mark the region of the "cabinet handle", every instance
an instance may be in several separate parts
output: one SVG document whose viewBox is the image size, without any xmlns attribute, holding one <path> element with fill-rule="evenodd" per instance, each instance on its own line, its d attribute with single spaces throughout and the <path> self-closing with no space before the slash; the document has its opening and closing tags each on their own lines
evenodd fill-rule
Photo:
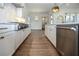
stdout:
<svg viewBox="0 0 79 59">
<path fill-rule="evenodd" d="M 56 27 L 62 29 L 67 29 L 71 30 L 76 31 L 77 29 L 73 27 Z"/>
<path fill-rule="evenodd" d="M 4 39 L 3 35 L 2 37 L 1 35 L 0 39 Z"/>
</svg>

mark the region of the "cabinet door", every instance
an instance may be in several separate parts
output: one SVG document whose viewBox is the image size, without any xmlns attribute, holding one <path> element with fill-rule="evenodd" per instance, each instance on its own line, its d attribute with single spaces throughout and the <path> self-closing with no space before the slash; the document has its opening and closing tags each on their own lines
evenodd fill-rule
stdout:
<svg viewBox="0 0 79 59">
<path fill-rule="evenodd" d="M 9 48 L 6 49 L 10 49 L 8 51 L 10 56 L 11 55 L 15 52 L 15 32 L 14 32 L 12 33 L 5 38 L 6 40 L 7 38 L 7 42 L 8 41 L 6 45 L 8 45 Z"/>
<path fill-rule="evenodd" d="M 23 32 L 23 42 L 25 40 L 28 34 L 28 30 L 26 29 L 24 29 Z"/>
<path fill-rule="evenodd" d="M 9 43 L 7 39 L 3 38 L 5 39 L 0 39 L 0 56 L 5 56 L 9 55 L 9 50 L 8 52 L 9 49 L 9 45 L 8 47 L 9 44 L 7 43 Z"/>
<path fill-rule="evenodd" d="M 20 31 L 20 45 L 24 40 L 24 29 Z"/>
<path fill-rule="evenodd" d="M 17 31 L 15 35 L 16 39 L 15 40 L 15 48 L 16 50 L 19 46 L 21 41 L 21 33 L 22 35 L 21 31 Z"/>
<path fill-rule="evenodd" d="M 16 50 L 19 46 L 24 40 L 28 35 L 29 34 L 31 33 L 31 29 L 26 28 L 26 29 L 21 30 L 16 32 L 16 37 L 15 35 L 16 39 L 15 44 L 15 48 Z"/>
<path fill-rule="evenodd" d="M 56 26 L 52 26 L 50 29 L 50 32 L 51 36 L 50 34 L 51 40 L 51 41 L 56 48 Z"/>
<path fill-rule="evenodd" d="M 51 25 L 53 26 L 49 25 L 51 26 L 45 26 L 45 34 L 54 46 L 56 47 L 56 25 Z"/>
<path fill-rule="evenodd" d="M 0 39 L 0 55 L 5 56 L 12 55 L 14 53 L 15 49 L 15 41 L 14 36 L 15 38 L 14 33 L 9 33 L 5 35 L 3 34 L 4 35 L 0 35 L 1 36 L 5 37 L 2 39 Z"/>
<path fill-rule="evenodd" d="M 31 29 L 30 28 L 26 28 L 25 31 L 25 38 L 31 33 Z"/>
<path fill-rule="evenodd" d="M 48 29 L 46 24 L 45 29 L 45 34 L 48 38 Z"/>
</svg>

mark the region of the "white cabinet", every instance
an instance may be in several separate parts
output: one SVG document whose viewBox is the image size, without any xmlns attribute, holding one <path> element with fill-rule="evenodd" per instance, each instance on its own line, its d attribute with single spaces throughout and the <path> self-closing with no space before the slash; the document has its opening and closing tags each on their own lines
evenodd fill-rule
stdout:
<svg viewBox="0 0 79 59">
<path fill-rule="evenodd" d="M 16 35 L 15 44 L 15 48 L 16 50 L 19 46 L 25 39 L 31 32 L 31 29 L 29 28 L 25 28 L 27 29 L 23 29 L 15 32 L 17 33 L 14 35 Z"/>
<path fill-rule="evenodd" d="M 26 31 L 25 36 L 26 36 L 30 35 L 28 34 L 31 33 L 31 28 L 27 28 L 26 30 L 25 28 L 25 33 Z"/>
<path fill-rule="evenodd" d="M 15 41 L 15 49 L 17 49 L 20 44 L 21 38 L 21 31 L 16 31 L 16 32 L 15 36 L 16 34 L 15 38 L 16 36 Z"/>
<path fill-rule="evenodd" d="M 56 25 L 46 25 L 45 28 L 45 34 L 54 46 L 56 47 Z"/>
<path fill-rule="evenodd" d="M 31 32 L 31 29 L 29 28 L 25 28 L 27 29 L 21 29 L 23 30 L 9 32 L 2 34 L 0 34 L 0 37 L 3 37 L 1 38 L 0 39 L 0 56 L 9 56 L 13 54 L 20 45 Z"/>
<path fill-rule="evenodd" d="M 24 32 L 23 28 L 21 31 L 20 29 L 18 36 L 19 34 L 19 38 L 20 42 L 19 40 L 19 46 L 24 40 L 24 34 L 23 30 Z M 27 37 L 27 36 L 26 35 L 26 37 Z"/>
<path fill-rule="evenodd" d="M 31 32 L 31 29 L 29 28 L 25 28 L 27 29 L 23 29 L 22 34 L 23 32 L 22 36 L 23 34 L 23 38 L 22 38 L 24 41 Z"/>
<path fill-rule="evenodd" d="M 9 33 L 1 34 L 0 35 L 0 36 L 5 38 L 0 39 L 0 55 L 4 56 L 3 55 L 5 56 L 10 55 L 12 55 L 14 53 L 15 49 L 15 38 L 14 40 L 15 34 L 14 36 L 15 32 L 7 32 Z"/>
<path fill-rule="evenodd" d="M 16 50 L 19 46 L 24 40 L 24 38 L 23 38 L 26 32 L 24 34 L 23 30 L 24 31 L 23 29 L 15 32 L 17 33 L 14 35 L 16 35 L 15 44 L 15 48 Z M 27 37 L 27 36 L 26 35 L 26 37 Z"/>
<path fill-rule="evenodd" d="M 17 8 L 17 15 L 18 17 L 22 17 L 22 8 Z"/>
</svg>

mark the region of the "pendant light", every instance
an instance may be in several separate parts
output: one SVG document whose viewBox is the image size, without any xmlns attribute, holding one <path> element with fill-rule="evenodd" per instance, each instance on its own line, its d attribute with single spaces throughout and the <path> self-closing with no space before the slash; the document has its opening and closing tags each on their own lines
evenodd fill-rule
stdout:
<svg viewBox="0 0 79 59">
<path fill-rule="evenodd" d="M 57 13 L 55 12 L 59 12 L 59 6 L 55 5 L 56 6 L 52 7 L 52 12 Z"/>
</svg>

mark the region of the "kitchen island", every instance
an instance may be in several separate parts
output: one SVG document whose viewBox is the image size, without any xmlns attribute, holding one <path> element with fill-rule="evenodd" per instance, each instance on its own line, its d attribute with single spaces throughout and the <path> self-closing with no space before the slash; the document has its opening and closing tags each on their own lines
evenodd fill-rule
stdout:
<svg viewBox="0 0 79 59">
<path fill-rule="evenodd" d="M 62 23 L 64 24 L 60 23 L 58 24 L 56 24 L 46 25 L 45 32 L 46 37 L 47 36 L 50 41 L 58 51 L 59 51 L 61 55 L 69 56 L 73 55 L 71 56 L 78 55 L 78 46 L 79 48 L 78 42 L 79 36 L 78 38 L 79 30 L 79 26 L 78 25 L 79 23 Z M 53 27 L 53 28 L 51 31 L 50 28 L 51 28 Z M 52 33 L 52 34 L 51 35 L 51 33 Z M 51 38 L 50 39 L 50 37 L 51 37 Z"/>
</svg>

